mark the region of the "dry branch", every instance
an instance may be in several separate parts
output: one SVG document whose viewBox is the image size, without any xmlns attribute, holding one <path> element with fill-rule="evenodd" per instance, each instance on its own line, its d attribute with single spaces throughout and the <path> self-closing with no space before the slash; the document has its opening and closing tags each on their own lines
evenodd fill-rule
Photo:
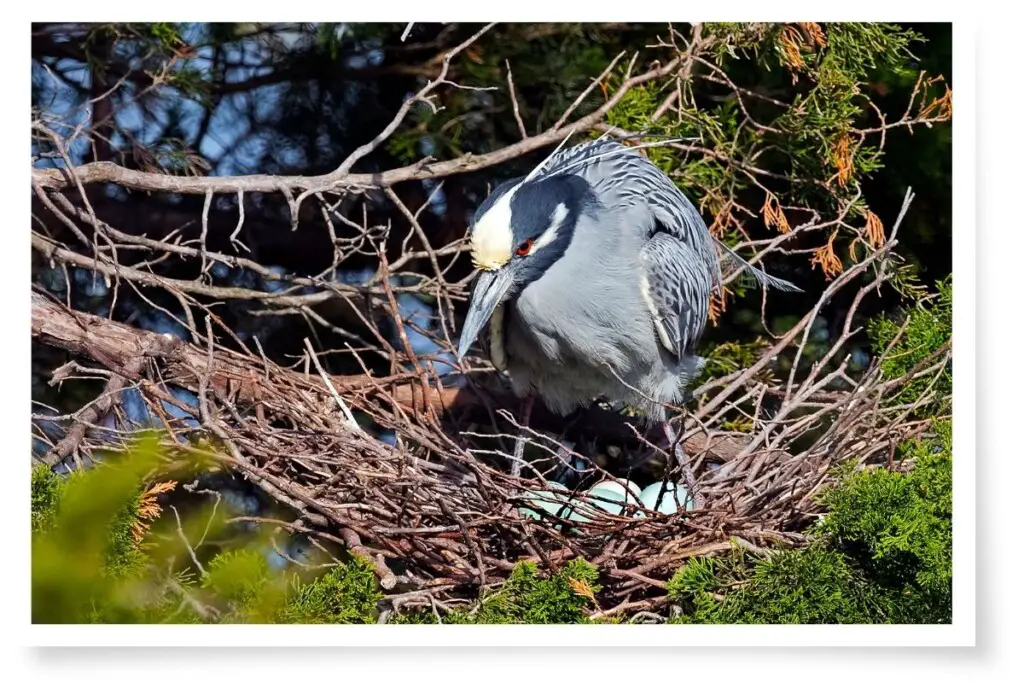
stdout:
<svg viewBox="0 0 1024 683">
<path fill-rule="evenodd" d="M 676 59 L 664 65 L 627 79 L 603 106 L 575 121 L 546 131 L 496 151 L 481 155 L 467 155 L 445 162 L 419 162 L 400 168 L 374 174 L 351 173 L 345 165 L 331 173 L 319 176 L 280 176 L 262 175 L 199 177 L 182 177 L 131 170 L 108 162 L 95 162 L 69 169 L 32 169 L 33 184 L 49 190 L 67 189 L 75 184 L 75 178 L 84 185 L 111 182 L 127 188 L 157 192 L 191 194 L 253 192 L 276 193 L 286 191 L 320 192 L 367 188 L 383 188 L 413 180 L 436 179 L 483 169 L 507 162 L 544 147 L 561 142 L 570 131 L 582 132 L 595 126 L 634 87 L 672 73 L 679 68 L 680 60 Z"/>
<path fill-rule="evenodd" d="M 342 540 L 350 551 L 368 557 L 386 586 L 421 589 L 441 579 L 453 590 L 502 578 L 519 560 L 530 559 L 553 569 L 572 557 L 585 557 L 607 572 L 623 605 L 648 605 L 647 597 L 686 557 L 724 552 L 735 543 L 747 549 L 800 542 L 793 534 L 815 510 L 814 493 L 827 483 L 829 470 L 840 461 L 886 460 L 890 446 L 920 427 L 876 406 L 915 377 L 936 375 L 945 364 L 928 361 L 898 380 L 882 380 L 876 365 L 854 384 L 824 363 L 814 366 L 801 384 L 770 389 L 785 400 L 774 415 L 758 415 L 752 434 L 721 432 L 722 405 L 739 408 L 760 385 L 753 368 L 701 389 L 702 404 L 687 421 L 687 449 L 697 457 L 699 484 L 708 502 L 702 511 L 638 518 L 593 511 L 589 522 L 560 522 L 573 531 L 559 531 L 549 518 L 530 521 L 516 511 L 523 493 L 539 483 L 509 476 L 502 461 L 479 455 L 483 434 L 458 432 L 467 413 L 493 413 L 501 399 L 474 386 L 442 389 L 434 378 L 425 388 L 423 376 L 405 372 L 388 377 L 333 377 L 329 387 L 315 370 L 305 373 L 274 366 L 259 356 L 216 347 L 204 348 L 80 312 L 33 293 L 33 338 L 97 362 L 136 386 L 153 401 L 168 400 L 170 385 L 199 392 L 202 410 L 190 409 L 204 432 L 217 435 L 228 453 L 214 457 L 245 475 L 297 515 L 304 528 Z M 615 413 L 596 407 L 563 427 L 589 434 L 608 439 Z M 398 435 L 397 447 L 387 446 L 362 429 L 352 427 L 339 405 L 349 405 Z M 859 288 L 853 308 L 889 274 L 877 267 L 875 280 Z M 852 275 L 834 281 L 818 306 L 857 279 Z M 811 430 L 821 434 L 812 445 L 794 451 L 793 444 Z M 886 258 L 892 239 L 863 264 L 864 270 Z M 423 411 L 423 394 L 446 418 L 438 422 Z M 388 569 L 387 558 L 401 558 L 408 570 L 400 577 Z M 779 345 L 793 344 L 813 316 L 806 318 Z M 611 475 L 585 455 L 592 472 Z M 844 336 L 830 354 L 834 355 L 845 342 Z M 799 405 L 799 418 L 789 415 Z"/>
<path fill-rule="evenodd" d="M 82 438 L 86 427 L 109 410 L 114 394 L 127 386 L 127 381 L 138 382 L 144 377 L 142 370 L 147 360 L 160 360 L 162 383 L 197 392 L 202 379 L 217 397 L 235 402 L 240 406 L 254 406 L 276 391 L 330 391 L 323 382 L 311 375 L 276 367 L 270 372 L 263 359 L 217 348 L 211 364 L 207 350 L 171 336 L 155 333 L 71 309 L 41 293 L 32 292 L 32 337 L 45 344 L 70 351 L 78 356 L 97 362 L 114 373 L 102 399 L 76 417 L 75 440 L 64 439 L 46 460 L 51 465 L 69 456 Z M 481 417 L 484 412 L 513 408 L 518 402 L 512 394 L 500 390 L 486 393 L 473 388 L 431 386 L 426 393 L 414 375 L 399 374 L 384 378 L 364 376 L 329 376 L 335 390 L 343 395 L 358 395 L 361 404 L 383 396 L 410 413 L 427 407 L 439 414 L 451 413 Z M 581 411 L 570 419 L 570 437 L 635 443 L 637 424 L 625 417 L 595 406 Z M 745 435 L 721 434 L 712 435 L 696 434 L 687 439 L 688 448 L 711 452 L 716 460 L 726 462 L 748 443 Z M 537 405 L 531 419 L 540 430 L 561 431 L 567 422 Z"/>
</svg>

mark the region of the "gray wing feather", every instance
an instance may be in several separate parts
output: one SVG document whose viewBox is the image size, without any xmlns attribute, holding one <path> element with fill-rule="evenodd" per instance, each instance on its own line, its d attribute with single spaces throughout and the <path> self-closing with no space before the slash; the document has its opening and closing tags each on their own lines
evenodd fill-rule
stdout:
<svg viewBox="0 0 1024 683">
<path fill-rule="evenodd" d="M 751 274 L 760 286 L 776 288 L 785 291 L 802 291 L 790 282 L 775 277 L 752 265 L 712 236 L 697 209 L 668 176 L 637 151 L 612 140 L 600 140 L 583 144 L 560 151 L 549 160 L 538 176 L 572 173 L 583 177 L 590 183 L 598 197 L 609 206 L 623 203 L 646 202 L 658 222 L 652 229 L 667 232 L 690 248 L 695 259 L 690 265 L 694 267 L 701 266 L 709 273 L 713 289 L 721 287 L 722 273 L 716 245 L 721 247 L 731 261 Z"/>
<path fill-rule="evenodd" d="M 696 208 L 663 172 L 640 153 L 617 142 L 604 140 L 582 144 L 559 152 L 548 162 L 547 167 L 540 175 L 571 173 L 584 177 L 590 184 L 599 200 L 609 206 L 636 204 L 646 204 L 657 221 L 648 227 L 652 236 L 656 230 L 666 232 L 687 245 L 699 259 L 691 265 L 699 265 L 710 273 L 716 287 L 721 279 L 721 273 L 713 239 Z"/>
<path fill-rule="evenodd" d="M 794 292 L 803 292 L 803 290 L 794 284 L 786 280 L 771 275 L 759 268 L 750 264 L 743 258 L 721 242 L 716 238 L 714 238 L 715 243 L 727 254 L 732 262 L 738 267 L 744 270 L 753 276 L 758 285 L 765 289 L 771 287 L 781 291 Z"/>
<path fill-rule="evenodd" d="M 704 329 L 708 314 L 713 285 L 710 272 L 703 267 L 702 256 L 685 243 L 666 233 L 658 233 L 641 249 L 640 259 L 646 278 L 646 294 L 654 309 L 655 323 L 663 343 L 672 354 L 681 359 L 692 352 Z"/>
</svg>

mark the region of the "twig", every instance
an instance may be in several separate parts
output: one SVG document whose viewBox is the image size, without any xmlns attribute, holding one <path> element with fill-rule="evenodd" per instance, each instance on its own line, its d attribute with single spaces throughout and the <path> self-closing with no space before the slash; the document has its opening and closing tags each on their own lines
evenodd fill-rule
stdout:
<svg viewBox="0 0 1024 683">
<path fill-rule="evenodd" d="M 527 140 L 529 136 L 526 129 L 520 114 L 518 100 L 515 91 L 511 67 L 506 59 L 507 80 L 510 98 L 513 105 L 513 113 L 520 133 L 523 140 Z"/>
<path fill-rule="evenodd" d="M 207 576 L 207 572 L 202 564 L 198 559 L 194 550 L 183 530 L 179 514 L 175 506 L 171 505 L 170 507 L 174 513 L 176 520 L 177 526 L 176 530 L 179 537 L 185 545 L 194 564 L 199 570 L 203 576 Z"/>
<path fill-rule="evenodd" d="M 322 367 L 315 351 L 309 339 L 305 337 L 304 344 L 308 352 L 308 356 L 314 365 L 328 390 L 335 400 L 345 417 L 348 425 L 357 432 L 362 432 L 362 428 L 359 425 L 350 409 L 340 395 L 329 377 Z"/>
</svg>

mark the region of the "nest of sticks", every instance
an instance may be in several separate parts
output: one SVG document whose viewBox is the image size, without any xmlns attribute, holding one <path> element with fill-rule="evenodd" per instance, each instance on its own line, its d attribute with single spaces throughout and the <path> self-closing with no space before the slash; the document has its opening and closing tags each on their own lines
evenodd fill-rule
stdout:
<svg viewBox="0 0 1024 683">
<path fill-rule="evenodd" d="M 328 375 L 310 343 L 304 363 L 289 370 L 258 354 L 187 342 L 81 313 L 39 293 L 33 293 L 33 338 L 100 362 L 109 378 L 106 391 L 84 411 L 47 457 L 52 461 L 87 458 L 93 449 L 110 448 L 109 428 L 102 439 L 86 427 L 108 413 L 130 434 L 118 397 L 125 386 L 137 386 L 152 412 L 164 422 L 168 446 L 176 448 L 197 432 L 216 438 L 216 457 L 294 513 L 294 521 L 258 520 L 340 545 L 371 562 L 395 605 L 412 606 L 420 599 L 444 602 L 505 579 L 518 561 L 527 560 L 553 572 L 571 558 L 583 558 L 600 568 L 605 586 L 597 613 L 627 615 L 660 607 L 666 600 L 665 581 L 687 558 L 725 552 L 737 544 L 756 554 L 807 542 L 801 532 L 820 510 L 815 498 L 839 463 L 892 464 L 895 445 L 927 426 L 913 417 L 922 400 L 937 399 L 928 392 L 912 405 L 897 400 L 905 384 L 920 377 L 938 377 L 949 357 L 934 357 L 900 379 L 883 379 L 877 358 L 864 372 L 852 373 L 843 354 L 862 300 L 891 277 L 891 240 L 830 283 L 814 307 L 750 366 L 696 388 L 694 402 L 676 420 L 705 505 L 668 514 L 641 510 L 631 499 L 619 515 L 588 504 L 579 494 L 592 482 L 626 476 L 680 481 L 681 474 L 667 450 L 624 415 L 597 404 L 564 420 L 535 409 L 530 427 L 519 428 L 514 418 L 516 404 L 493 372 L 466 372 L 461 386 L 450 386 L 425 366 L 387 376 Z M 800 363 L 815 316 L 842 289 L 853 296 L 843 328 L 829 350 L 808 368 Z M 585 513 L 570 520 L 543 510 L 529 499 L 562 464 L 566 447 L 574 453 L 576 493 L 568 493 L 570 504 Z M 509 473 L 513 439 L 521 434 L 530 441 L 530 460 L 518 478 Z M 777 356 L 796 351 L 789 377 L 765 373 Z M 180 387 L 198 394 L 198 407 L 177 400 L 169 388 Z M 749 417 L 749 431 L 728 431 L 725 423 L 739 413 Z M 57 382 L 83 369 L 74 361 L 53 376 Z M 169 416 L 167 405 L 177 406 L 191 421 Z M 658 454 L 645 465 L 634 465 L 644 453 Z M 380 429 L 394 433 L 393 443 L 380 439 Z"/>
</svg>

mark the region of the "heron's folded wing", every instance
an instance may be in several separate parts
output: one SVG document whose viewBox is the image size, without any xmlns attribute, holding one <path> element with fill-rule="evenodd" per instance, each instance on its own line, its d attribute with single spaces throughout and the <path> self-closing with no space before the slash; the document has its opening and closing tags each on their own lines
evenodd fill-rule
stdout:
<svg viewBox="0 0 1024 683">
<path fill-rule="evenodd" d="M 704 329 L 706 323 L 712 290 L 711 274 L 702 258 L 693 248 L 668 233 L 661 232 L 655 234 L 641 250 L 641 288 L 652 315 L 659 338 L 667 350 L 680 359 L 692 352 Z"/>
<path fill-rule="evenodd" d="M 560 173 L 573 173 L 587 178 L 598 197 L 606 206 L 623 205 L 638 201 L 646 202 L 656 218 L 655 230 L 666 232 L 688 245 L 698 255 L 712 274 L 714 286 L 718 287 L 723 279 L 717 247 L 721 249 L 732 264 L 751 276 L 760 287 L 795 292 L 803 291 L 794 284 L 768 274 L 762 269 L 749 263 L 711 235 L 698 210 L 660 169 L 635 150 L 610 140 L 601 140 L 580 145 L 560 151 L 550 159 L 541 175 Z"/>
</svg>

